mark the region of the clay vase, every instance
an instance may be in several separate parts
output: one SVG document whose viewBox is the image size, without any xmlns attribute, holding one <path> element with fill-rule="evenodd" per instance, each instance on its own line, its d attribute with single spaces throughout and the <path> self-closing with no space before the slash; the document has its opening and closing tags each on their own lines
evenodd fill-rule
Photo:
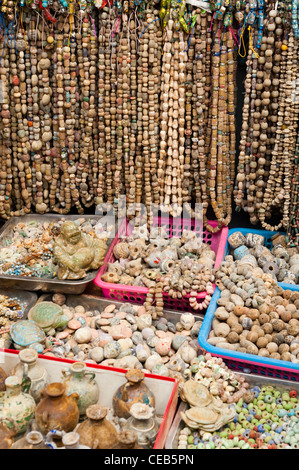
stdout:
<svg viewBox="0 0 299 470">
<path fill-rule="evenodd" d="M 117 440 L 117 432 L 115 427 L 109 421 L 105 419 L 107 413 L 107 409 L 99 405 L 92 405 L 86 409 L 87 420 L 86 420 L 81 423 L 78 427 L 76 431 L 80 437 L 80 443 L 83 445 L 87 445 L 93 449 L 110 449 L 116 444 Z"/>
<path fill-rule="evenodd" d="M 95 373 L 87 370 L 87 365 L 83 362 L 76 362 L 71 364 L 68 371 L 62 370 L 63 375 L 66 377 L 63 383 L 65 386 L 65 392 L 67 396 L 73 393 L 77 393 L 79 397 L 77 405 L 78 405 L 80 415 L 85 415 L 87 408 L 92 405 L 97 403 L 99 399 L 99 387 L 95 380 Z"/>
<path fill-rule="evenodd" d="M 115 449 L 121 449 L 119 450 L 128 449 L 142 449 L 142 447 L 138 445 L 138 437 L 136 433 L 133 431 L 128 429 L 120 432 L 117 437 L 118 440 L 117 444 L 112 448 Z"/>
<path fill-rule="evenodd" d="M 77 393 L 74 393 L 69 396 L 65 395 L 65 386 L 61 383 L 51 383 L 43 390 L 42 395 L 43 397 L 37 406 L 35 416 L 38 427 L 44 435 L 45 434 L 52 430 L 56 430 L 68 432 L 72 431 L 78 423 L 79 419 L 79 410 L 77 404 L 79 397 Z"/>
<path fill-rule="evenodd" d="M 0 392 L 6 390 L 5 381 L 8 376 L 4 370 L 0 367 Z"/>
<path fill-rule="evenodd" d="M 131 406 L 135 403 L 145 403 L 155 408 L 155 396 L 144 383 L 144 374 L 141 370 L 135 369 L 130 369 L 125 375 L 127 383 L 119 387 L 115 393 L 113 397 L 112 403 L 114 412 L 119 418 L 123 418 L 128 419 L 130 416 L 130 412 Z"/>
<path fill-rule="evenodd" d="M 49 447 L 44 444 L 44 440 L 43 436 L 40 432 L 36 431 L 31 431 L 24 437 L 18 440 L 13 444 L 11 448 L 14 449 L 49 449 Z"/>
<path fill-rule="evenodd" d="M 0 449 L 10 449 L 14 441 L 15 432 L 14 427 L 14 423 L 6 420 L 4 420 L 0 422 Z"/>
<path fill-rule="evenodd" d="M 22 391 L 22 381 L 19 377 L 11 376 L 5 380 L 6 392 L 0 392 L 0 420 L 5 420 L 5 419 L 14 423 L 14 429 L 17 435 L 18 434 L 25 432 L 31 420 L 34 416 L 36 405 L 32 396 Z"/>
<path fill-rule="evenodd" d="M 12 374 L 24 379 L 29 378 L 31 383 L 29 391 L 30 394 L 34 399 L 37 403 L 41 399 L 41 395 L 42 391 L 47 385 L 48 375 L 46 369 L 42 365 L 37 363 L 38 355 L 37 351 L 33 349 L 28 348 L 20 351 L 19 356 L 20 363 L 15 366 L 12 372 Z"/>
<path fill-rule="evenodd" d="M 130 412 L 131 417 L 127 421 L 123 428 L 125 430 L 131 430 L 137 434 L 138 444 L 143 448 L 152 448 L 154 445 L 156 437 L 158 433 L 159 427 L 156 421 L 155 416 L 155 410 L 150 406 L 143 403 L 136 403 L 132 405 Z"/>
</svg>

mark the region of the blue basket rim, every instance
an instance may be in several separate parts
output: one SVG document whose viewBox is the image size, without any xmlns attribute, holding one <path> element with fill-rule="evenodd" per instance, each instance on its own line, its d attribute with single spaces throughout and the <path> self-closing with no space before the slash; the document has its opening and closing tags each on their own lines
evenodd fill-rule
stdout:
<svg viewBox="0 0 299 470">
<path fill-rule="evenodd" d="M 217 301 L 220 297 L 221 290 L 217 287 L 213 295 L 203 321 L 198 337 L 198 343 L 204 350 L 234 360 L 250 362 L 251 361 L 262 366 L 270 368 L 277 368 L 292 372 L 296 371 L 299 375 L 299 364 L 295 364 L 291 362 L 266 358 L 261 358 L 260 356 L 226 349 L 222 349 L 215 346 L 210 345 L 207 341 L 210 331 L 212 322 L 217 305 Z M 299 290 L 294 288 L 287 287 L 291 290 Z M 245 363 L 244 367 L 246 367 Z"/>
</svg>

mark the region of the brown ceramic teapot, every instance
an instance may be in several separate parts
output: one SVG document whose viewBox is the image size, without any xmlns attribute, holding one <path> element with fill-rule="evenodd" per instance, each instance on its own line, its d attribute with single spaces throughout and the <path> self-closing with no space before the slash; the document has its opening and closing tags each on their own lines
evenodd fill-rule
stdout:
<svg viewBox="0 0 299 470">
<path fill-rule="evenodd" d="M 43 397 L 38 405 L 36 409 L 35 416 L 39 429 L 45 434 L 51 430 L 58 430 L 67 432 L 71 432 L 75 428 L 79 421 L 79 411 L 77 403 L 79 398 L 78 393 L 73 393 L 68 396 L 65 393 L 65 386 L 61 383 L 51 383 L 43 390 L 42 395 Z"/>
</svg>

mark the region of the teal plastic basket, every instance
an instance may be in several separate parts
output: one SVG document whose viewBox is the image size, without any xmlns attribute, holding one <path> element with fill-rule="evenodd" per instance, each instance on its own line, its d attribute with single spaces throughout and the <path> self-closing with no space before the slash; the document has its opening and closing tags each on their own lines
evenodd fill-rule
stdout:
<svg viewBox="0 0 299 470">
<path fill-rule="evenodd" d="M 217 286 L 204 318 L 198 337 L 198 341 L 201 348 L 212 355 L 223 358 L 230 369 L 242 372 L 253 373 L 265 376 L 273 377 L 286 380 L 290 380 L 299 382 L 299 365 L 291 362 L 262 357 L 260 356 L 224 349 L 211 345 L 207 342 L 210 332 L 212 323 L 217 306 L 217 302 L 220 297 L 221 292 Z M 290 284 L 288 289 L 295 290 Z"/>
<path fill-rule="evenodd" d="M 230 249 L 228 239 L 231 234 L 237 232 L 241 232 L 244 236 L 248 233 L 252 233 L 256 234 L 261 235 L 265 238 L 265 242 L 264 244 L 267 248 L 272 249 L 273 245 L 271 238 L 274 234 L 280 233 L 285 236 L 285 233 L 283 232 L 260 230 L 256 229 L 240 228 L 233 228 L 228 231 L 227 241 L 226 244 L 224 253 L 224 257 L 230 254 Z M 278 285 L 285 289 L 289 289 L 297 291 L 299 291 L 299 285 L 278 282 Z"/>
</svg>

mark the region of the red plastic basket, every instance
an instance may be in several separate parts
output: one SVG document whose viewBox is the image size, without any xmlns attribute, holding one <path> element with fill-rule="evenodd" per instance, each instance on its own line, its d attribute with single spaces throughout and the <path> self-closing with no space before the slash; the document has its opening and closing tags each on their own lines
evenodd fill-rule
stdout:
<svg viewBox="0 0 299 470">
<path fill-rule="evenodd" d="M 102 289 L 103 295 L 107 298 L 119 300 L 126 302 L 133 302 L 143 304 L 146 298 L 149 288 L 109 283 L 102 281 L 101 276 L 106 272 L 108 263 L 112 263 L 116 260 L 113 254 L 113 249 L 121 237 L 128 236 L 132 233 L 133 228 L 126 219 L 124 220 L 106 255 L 103 265 L 99 271 L 94 281 L 95 284 Z M 165 226 L 169 237 L 181 237 L 182 231 L 186 229 L 194 231 L 198 237 L 201 237 L 204 242 L 210 245 L 211 249 L 216 253 L 215 268 L 219 267 L 224 255 L 225 246 L 227 241 L 228 229 L 227 227 L 222 228 L 219 232 L 213 234 L 204 229 L 200 221 L 180 219 L 170 219 L 161 217 L 153 221 L 153 227 L 158 227 Z M 180 299 L 173 299 L 167 293 L 163 293 L 164 307 L 168 309 L 173 309 L 181 311 L 188 311 L 194 313 L 196 312 L 190 307 L 189 300 L 190 294 Z M 203 302 L 207 293 L 205 291 L 197 294 L 197 302 Z M 217 222 L 213 221 L 209 221 L 212 227 L 216 226 Z M 214 290 L 217 285 L 213 284 Z"/>
</svg>

